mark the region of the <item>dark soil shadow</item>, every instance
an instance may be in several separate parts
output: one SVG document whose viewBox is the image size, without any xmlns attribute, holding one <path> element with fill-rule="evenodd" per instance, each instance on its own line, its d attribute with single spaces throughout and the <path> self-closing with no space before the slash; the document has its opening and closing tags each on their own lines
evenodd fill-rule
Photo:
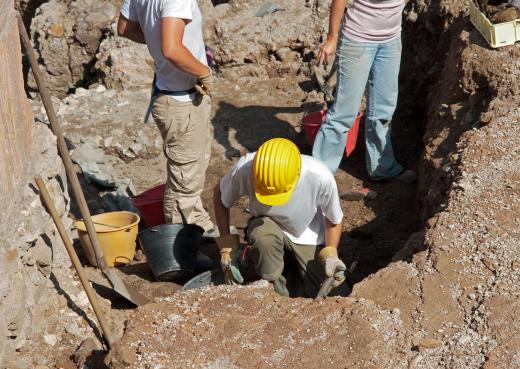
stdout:
<svg viewBox="0 0 520 369">
<path fill-rule="evenodd" d="M 294 140 L 297 134 L 293 125 L 277 117 L 278 113 L 298 113 L 303 110 L 299 107 L 278 107 L 254 105 L 239 107 L 221 100 L 216 108 L 216 112 L 212 121 L 214 126 L 214 136 L 218 143 L 225 147 L 226 151 L 226 157 L 230 159 L 241 155 L 239 148 L 233 146 L 229 138 L 229 129 L 235 130 L 235 140 L 250 152 L 256 151 L 261 144 L 269 139 L 277 137 L 282 137 Z"/>
<path fill-rule="evenodd" d="M 411 234 L 420 228 L 420 208 L 416 197 L 417 189 L 417 183 L 409 184 L 390 181 L 376 182 L 369 180 L 365 167 L 365 150 L 363 130 L 361 130 L 355 154 L 342 162 L 340 169 L 362 181 L 362 185 L 378 194 L 375 199 L 365 200 L 361 212 L 357 211 L 357 216 L 365 216 L 369 219 L 366 223 L 356 226 L 349 225 L 349 220 L 353 223 L 359 223 L 357 219 L 352 218 L 353 214 L 348 209 L 360 206 L 359 202 L 343 202 L 347 232 L 343 232 L 340 253 L 347 265 L 357 261 L 357 266 L 349 279 L 349 283 L 354 284 L 388 265 L 391 261 L 393 255 L 403 247 Z M 392 137 L 397 159 L 404 167 L 417 170 L 422 148 L 417 123 L 408 119 L 402 119 L 396 114 L 393 125 Z M 338 180 L 338 186 L 341 191 L 349 190 L 348 184 Z"/>
</svg>

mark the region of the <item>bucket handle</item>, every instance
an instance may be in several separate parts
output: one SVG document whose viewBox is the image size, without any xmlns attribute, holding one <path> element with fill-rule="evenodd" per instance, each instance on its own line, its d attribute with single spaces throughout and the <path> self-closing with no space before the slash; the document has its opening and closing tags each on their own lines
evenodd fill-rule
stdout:
<svg viewBox="0 0 520 369">
<path fill-rule="evenodd" d="M 121 256 L 116 256 L 114 259 L 114 264 L 120 263 L 125 264 L 127 264 L 131 262 L 131 259 L 127 258 L 129 257 Z M 121 261 L 122 260 L 124 261 Z"/>
</svg>

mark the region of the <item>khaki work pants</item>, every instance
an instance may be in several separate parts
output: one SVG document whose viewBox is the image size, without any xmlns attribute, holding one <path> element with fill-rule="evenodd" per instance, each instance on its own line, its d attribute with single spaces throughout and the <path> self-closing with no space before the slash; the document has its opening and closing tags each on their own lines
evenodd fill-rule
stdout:
<svg viewBox="0 0 520 369">
<path fill-rule="evenodd" d="M 246 238 L 251 248 L 249 254 L 259 277 L 268 281 L 275 281 L 283 275 L 287 281 L 287 287 L 291 297 L 316 297 L 322 282 L 326 279 L 324 268 L 318 260 L 318 256 L 321 246 L 296 244 L 285 235 L 277 223 L 267 216 L 250 218 L 246 231 Z"/>
<path fill-rule="evenodd" d="M 195 224 L 206 230 L 213 228 L 209 215 L 203 206 L 201 196 L 203 190 L 206 170 L 208 166 L 211 152 L 211 134 L 210 127 L 211 99 L 207 96 L 198 95 L 195 100 L 186 102 L 177 100 L 167 95 L 159 94 L 153 105 L 152 115 L 156 123 L 164 142 L 163 148 L 167 161 L 167 179 L 164 197 L 164 213 L 166 223 L 176 223 Z"/>
</svg>

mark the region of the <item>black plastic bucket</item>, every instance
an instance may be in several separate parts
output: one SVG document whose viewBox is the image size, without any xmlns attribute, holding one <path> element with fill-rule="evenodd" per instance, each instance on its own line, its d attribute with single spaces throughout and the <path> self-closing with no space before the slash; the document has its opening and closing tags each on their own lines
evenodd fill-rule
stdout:
<svg viewBox="0 0 520 369">
<path fill-rule="evenodd" d="M 197 255 L 203 233 L 203 229 L 199 226 L 188 224 L 165 224 L 149 228 L 141 232 L 138 236 L 141 247 L 145 254 L 151 269 L 156 279 L 162 281 L 174 281 L 184 279 L 192 275 L 196 271 L 197 263 Z"/>
</svg>

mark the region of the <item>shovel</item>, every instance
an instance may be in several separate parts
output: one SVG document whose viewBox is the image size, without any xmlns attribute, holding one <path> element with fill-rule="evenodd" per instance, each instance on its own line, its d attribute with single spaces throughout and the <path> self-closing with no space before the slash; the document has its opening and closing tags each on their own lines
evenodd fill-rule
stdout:
<svg viewBox="0 0 520 369">
<path fill-rule="evenodd" d="M 131 287 L 125 284 L 123 280 L 116 274 L 114 270 L 108 267 L 104 258 L 91 217 L 88 207 L 73 165 L 63 134 L 62 129 L 59 123 L 53 107 L 52 100 L 43 75 L 40 70 L 39 66 L 28 35 L 22 20 L 18 12 L 17 17 L 19 31 L 22 43 L 33 73 L 44 106 L 49 120 L 51 129 L 57 139 L 57 145 L 58 151 L 63 161 L 68 179 L 70 182 L 89 236 L 94 253 L 96 257 L 97 264 L 112 286 L 115 292 L 134 304 L 138 306 L 146 303 L 149 300 Z"/>
<path fill-rule="evenodd" d="M 35 181 L 40 192 L 41 197 L 45 206 L 49 212 L 54 222 L 72 262 L 76 270 L 91 305 L 99 323 L 107 344 L 108 348 L 112 347 L 114 342 L 108 329 L 108 325 L 97 303 L 96 296 L 90 284 L 76 253 L 68 236 L 61 220 L 52 201 L 47 189 L 41 177 L 36 177 Z"/>
</svg>

